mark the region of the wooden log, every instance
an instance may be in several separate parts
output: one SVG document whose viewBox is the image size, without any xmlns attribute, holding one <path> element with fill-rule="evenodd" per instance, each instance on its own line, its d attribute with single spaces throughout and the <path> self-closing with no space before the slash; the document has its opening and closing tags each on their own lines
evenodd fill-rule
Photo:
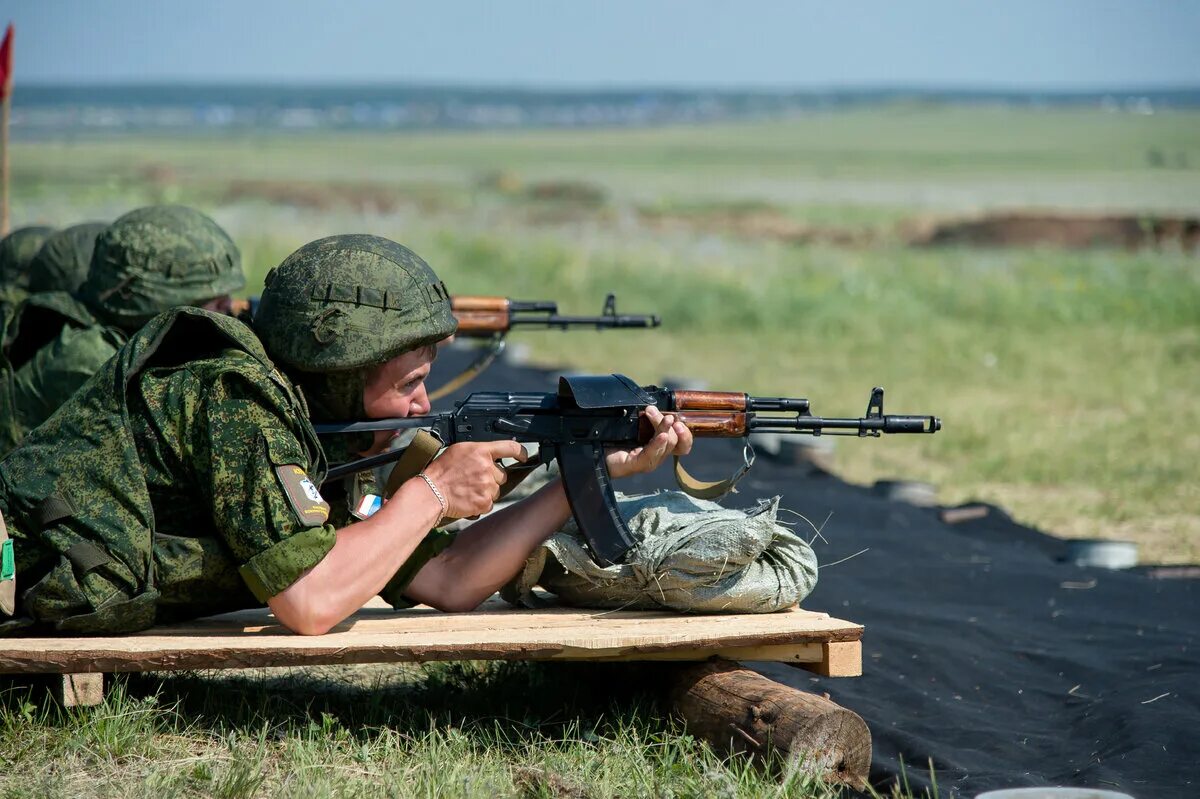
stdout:
<svg viewBox="0 0 1200 799">
<path fill-rule="evenodd" d="M 870 732 L 861 717 L 827 699 L 777 683 L 732 661 L 715 660 L 677 668 L 670 691 L 671 706 L 685 721 L 689 730 L 723 752 L 744 752 L 756 757 L 767 757 L 773 750 L 784 756 L 788 763 L 817 775 L 825 781 L 848 784 L 858 789 L 866 786 L 872 751 Z"/>
</svg>

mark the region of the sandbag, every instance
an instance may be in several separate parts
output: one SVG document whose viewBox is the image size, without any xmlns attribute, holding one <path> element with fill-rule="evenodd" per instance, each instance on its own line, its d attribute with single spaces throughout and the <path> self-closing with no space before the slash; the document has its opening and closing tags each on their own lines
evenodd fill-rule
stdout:
<svg viewBox="0 0 1200 799">
<path fill-rule="evenodd" d="M 583 607 L 675 610 L 700 613 L 767 613 L 794 606 L 812 591 L 817 581 L 817 558 L 808 543 L 791 529 L 777 521 L 779 497 L 765 500 L 749 510 L 730 509 L 673 490 L 632 496 L 617 493 L 618 508 L 638 542 L 623 564 L 601 567 L 592 558 L 573 519 L 533 553 L 521 574 L 500 593 L 508 601 L 519 606 L 536 607 L 546 604 L 533 591 L 535 584 L 555 594 L 560 603 Z"/>
</svg>

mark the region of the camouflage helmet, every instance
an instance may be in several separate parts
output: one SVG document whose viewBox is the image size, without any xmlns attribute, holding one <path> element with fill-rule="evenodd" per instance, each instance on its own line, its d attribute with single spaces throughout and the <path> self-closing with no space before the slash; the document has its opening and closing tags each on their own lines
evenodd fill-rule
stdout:
<svg viewBox="0 0 1200 799">
<path fill-rule="evenodd" d="M 354 233 L 323 238 L 305 245 L 268 273 L 253 323 L 270 356 L 282 365 L 304 372 L 332 372 L 356 370 L 380 364 L 401 353 L 434 343 L 453 334 L 457 326 L 446 287 L 424 260 L 409 249 L 385 238 Z"/>
<path fill-rule="evenodd" d="M 75 292 L 86 279 L 97 236 L 109 225 L 102 222 L 86 222 L 66 228 L 51 235 L 37 252 L 30 264 L 29 270 L 29 290 L 33 293 L 56 291 Z"/>
<path fill-rule="evenodd" d="M 30 282 L 29 267 L 31 261 L 45 242 L 54 232 L 53 228 L 42 226 L 29 226 L 15 230 L 0 240 L 0 287 L 28 288 Z"/>
<path fill-rule="evenodd" d="M 175 306 L 200 305 L 209 300 L 233 293 L 244 286 L 240 252 L 231 239 L 213 220 L 196 210 L 182 206 L 156 205 L 135 210 L 124 215 L 110 225 L 97 237 L 88 275 L 77 296 L 103 321 L 126 329 L 138 328 L 156 314 Z"/>
</svg>

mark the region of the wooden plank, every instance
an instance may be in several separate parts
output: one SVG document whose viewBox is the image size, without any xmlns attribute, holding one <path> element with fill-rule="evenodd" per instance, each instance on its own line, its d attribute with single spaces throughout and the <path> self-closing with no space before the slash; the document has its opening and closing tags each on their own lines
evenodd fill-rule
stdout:
<svg viewBox="0 0 1200 799">
<path fill-rule="evenodd" d="M 775 661 L 814 666 L 822 662 L 823 654 L 822 645 L 817 643 L 764 646 L 730 647 L 711 649 L 673 649 L 657 652 L 645 652 L 599 657 L 586 652 L 575 657 L 575 653 L 565 654 L 555 659 L 603 661 L 702 661 L 717 656 L 730 660 L 749 661 Z"/>
<path fill-rule="evenodd" d="M 445 614 L 423 606 L 398 612 L 374 602 L 325 636 L 297 637 L 276 623 L 265 609 L 239 612 L 154 629 L 132 636 L 100 638 L 9 638 L 0 652 L 0 673 L 65 673 L 255 667 L 477 659 L 538 660 L 586 660 L 703 659 L 715 654 L 737 658 L 820 664 L 829 658 L 822 645 L 858 641 L 863 627 L 822 614 L 796 609 L 773 614 L 741 614 L 694 616 L 654 611 L 602 611 L 561 608 L 515 611 L 496 599 L 473 613 Z"/>
<path fill-rule="evenodd" d="M 88 707 L 102 704 L 104 693 L 104 673 L 80 673 L 78 674 L 63 674 L 55 678 L 55 682 L 52 687 L 52 692 L 56 700 L 65 707 Z"/>
<path fill-rule="evenodd" d="M 821 644 L 822 657 L 812 670 L 821 675 L 830 677 L 861 676 L 862 672 L 861 643 L 857 641 L 849 642 L 842 641 Z"/>
</svg>

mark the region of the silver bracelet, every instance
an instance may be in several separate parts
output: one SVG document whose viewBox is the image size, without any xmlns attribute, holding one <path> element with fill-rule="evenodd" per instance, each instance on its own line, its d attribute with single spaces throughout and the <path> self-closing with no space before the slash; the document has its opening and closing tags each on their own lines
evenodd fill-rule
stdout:
<svg viewBox="0 0 1200 799">
<path fill-rule="evenodd" d="M 441 507 L 442 512 L 434 526 L 440 523 L 446 515 L 448 511 L 448 502 L 442 493 L 435 484 L 424 472 L 420 472 L 417 476 L 421 478 L 425 482 L 432 492 L 439 503 Z"/>
</svg>

